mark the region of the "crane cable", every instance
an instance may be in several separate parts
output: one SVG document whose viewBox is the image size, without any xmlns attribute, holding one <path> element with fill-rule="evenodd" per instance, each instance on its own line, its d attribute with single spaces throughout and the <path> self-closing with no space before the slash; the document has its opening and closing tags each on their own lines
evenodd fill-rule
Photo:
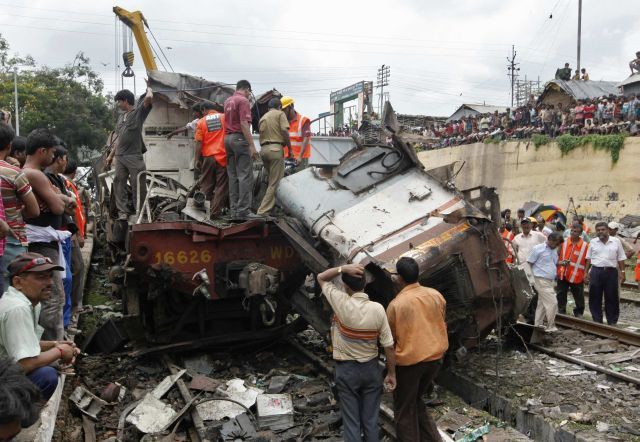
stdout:
<svg viewBox="0 0 640 442">
<path fill-rule="evenodd" d="M 151 29 L 148 24 L 145 23 L 145 25 L 151 35 L 159 50 L 162 55 L 169 66 L 172 72 L 175 72 L 168 58 L 164 52 L 161 46 L 157 40 Z M 164 68 L 164 64 L 160 58 L 158 56 L 158 58 L 163 66 Z M 155 49 L 153 53 L 156 53 Z M 165 69 L 166 71 L 166 66 Z"/>
</svg>

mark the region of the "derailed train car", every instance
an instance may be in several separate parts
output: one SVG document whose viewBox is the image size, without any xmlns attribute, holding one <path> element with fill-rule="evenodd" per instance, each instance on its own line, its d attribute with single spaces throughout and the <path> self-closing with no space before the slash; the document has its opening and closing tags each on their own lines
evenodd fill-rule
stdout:
<svg viewBox="0 0 640 442">
<path fill-rule="evenodd" d="M 152 169 L 148 176 L 149 192 L 134 220 L 118 228 L 126 230 L 120 245 L 123 260 L 112 268 L 111 278 L 122 294 L 126 328 L 130 333 L 141 329 L 146 340 L 158 344 L 169 344 L 174 348 L 221 344 L 250 340 L 270 340 L 305 321 L 323 333 L 329 329 L 329 312 L 310 276 L 330 266 L 351 262 L 365 264 L 369 279 L 366 292 L 385 306 L 397 292 L 390 275 L 396 260 L 403 256 L 413 256 L 419 263 L 422 283 L 439 289 L 447 300 L 447 319 L 453 347 L 473 347 L 497 325 L 511 323 L 526 307 L 531 293 L 523 273 L 506 268 L 506 249 L 490 219 L 455 190 L 424 170 L 414 151 L 395 134 L 392 143 L 355 146 L 333 163 L 325 161 L 283 179 L 277 192 L 278 204 L 285 216 L 235 224 L 208 220 L 206 204 L 192 186 L 182 184 L 179 176 Z M 157 129 L 159 119 L 176 111 L 156 109 L 156 118 L 151 121 Z M 394 132 L 393 111 L 389 106 L 387 128 Z M 145 131 L 145 143 L 152 145 L 153 131 Z M 183 121 L 166 124 L 169 131 L 187 121 L 183 116 Z M 492 202 L 480 200 L 481 207 L 487 208 Z"/>
</svg>

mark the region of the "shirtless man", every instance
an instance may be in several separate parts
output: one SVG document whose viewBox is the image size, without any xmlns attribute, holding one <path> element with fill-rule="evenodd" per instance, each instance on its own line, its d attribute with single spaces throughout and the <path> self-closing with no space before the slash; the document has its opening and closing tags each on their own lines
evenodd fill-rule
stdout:
<svg viewBox="0 0 640 442">
<path fill-rule="evenodd" d="M 59 255 L 60 243 L 70 236 L 70 232 L 58 230 L 62 225 L 62 219 L 64 212 L 73 213 L 76 205 L 75 198 L 62 194 L 51 182 L 42 170 L 52 164 L 55 149 L 60 143 L 59 139 L 47 129 L 36 129 L 28 135 L 26 150 L 27 157 L 23 170 L 31 185 L 40 209 L 40 215 L 33 218 L 26 218 L 28 246 L 29 252 L 39 253 L 51 259 L 53 263 L 64 266 L 64 261 Z M 42 310 L 39 324 L 45 328 L 43 339 L 58 341 L 63 340 L 64 333 L 63 324 L 63 310 L 65 299 L 61 272 L 55 270 L 52 292 L 52 296 L 42 302 Z"/>
</svg>

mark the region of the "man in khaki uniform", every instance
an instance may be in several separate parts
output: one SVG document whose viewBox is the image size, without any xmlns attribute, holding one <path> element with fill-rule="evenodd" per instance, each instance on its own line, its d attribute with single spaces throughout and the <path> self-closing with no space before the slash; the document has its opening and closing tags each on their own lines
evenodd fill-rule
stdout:
<svg viewBox="0 0 640 442">
<path fill-rule="evenodd" d="M 260 154 L 266 171 L 268 176 L 268 186 L 257 213 L 259 215 L 267 215 L 273 208 L 275 204 L 275 195 L 277 187 L 280 181 L 284 176 L 284 146 L 291 148 L 289 133 L 289 123 L 285 114 L 281 109 L 281 101 L 277 98 L 272 98 L 269 102 L 269 111 L 260 119 L 259 126 L 259 139 L 261 147 Z"/>
</svg>

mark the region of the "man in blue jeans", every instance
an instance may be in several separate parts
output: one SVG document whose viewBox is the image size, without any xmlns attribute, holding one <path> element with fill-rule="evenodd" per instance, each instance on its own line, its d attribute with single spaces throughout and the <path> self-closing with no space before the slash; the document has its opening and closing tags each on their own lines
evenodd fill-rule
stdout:
<svg viewBox="0 0 640 442">
<path fill-rule="evenodd" d="M 388 391 L 394 391 L 396 384 L 394 343 L 384 307 L 380 304 L 369 300 L 368 295 L 363 292 L 366 282 L 363 266 L 352 264 L 329 269 L 318 275 L 317 279 L 324 295 L 334 312 L 331 330 L 333 357 L 336 362 L 335 382 L 338 391 L 343 421 L 343 437 L 346 442 L 366 441 L 371 442 L 378 441 L 379 435 L 378 420 L 381 397 L 383 389 L 383 379 L 378 359 L 378 342 L 384 347 L 388 373 L 384 383 Z M 341 290 L 332 282 L 337 276 L 341 276 L 345 291 Z"/>
<path fill-rule="evenodd" d="M 79 351 L 73 342 L 40 341 L 43 329 L 38 323 L 41 308 L 40 302 L 51 295 L 53 284 L 53 271 L 59 271 L 64 269 L 55 264 L 48 258 L 36 253 L 25 253 L 18 256 L 8 266 L 11 277 L 11 285 L 0 300 L 0 357 L 8 357 L 19 364 L 27 376 L 39 389 L 43 398 L 47 401 L 55 391 L 58 381 L 58 374 L 56 369 L 49 365 L 55 362 L 72 363 Z"/>
</svg>

